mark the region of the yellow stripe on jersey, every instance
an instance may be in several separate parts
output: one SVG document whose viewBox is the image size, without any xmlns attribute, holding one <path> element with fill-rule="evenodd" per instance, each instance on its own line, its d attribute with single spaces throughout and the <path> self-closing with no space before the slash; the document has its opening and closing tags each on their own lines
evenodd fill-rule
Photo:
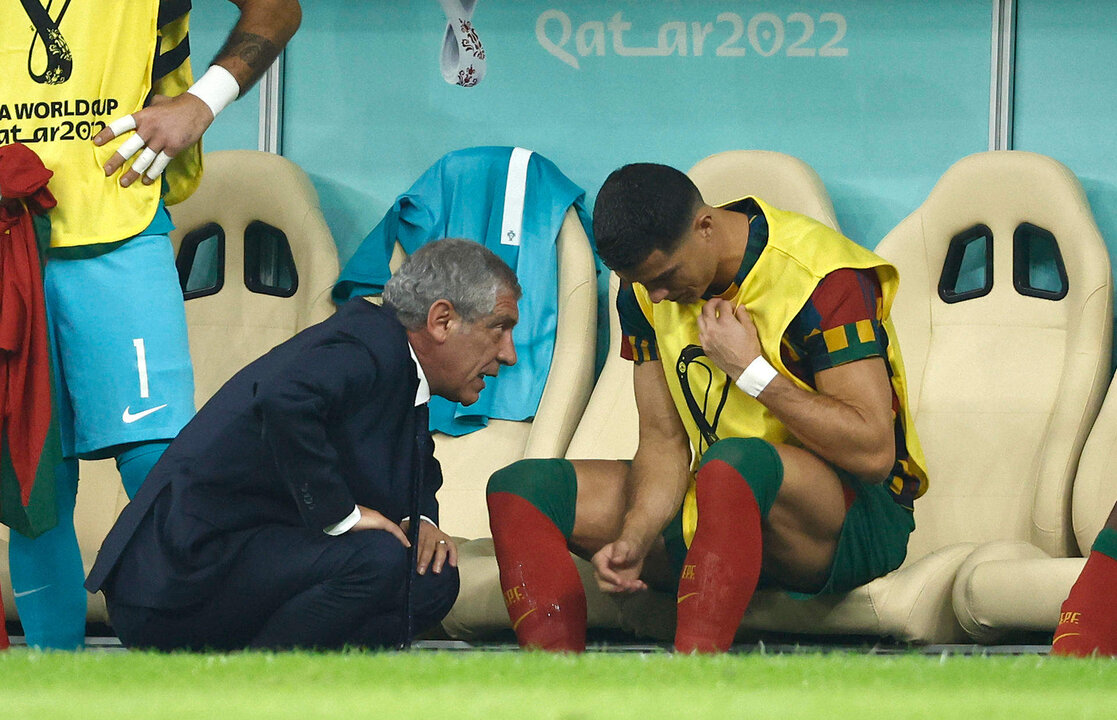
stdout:
<svg viewBox="0 0 1117 720">
<path fill-rule="evenodd" d="M 849 347 L 849 342 L 846 334 L 845 325 L 822 331 L 823 337 L 828 353 L 836 353 Z"/>
<path fill-rule="evenodd" d="M 855 324 L 856 332 L 858 339 L 861 343 L 870 343 L 875 341 L 875 335 L 871 321 L 868 319 L 858 320 Z M 878 302 L 878 311 L 879 309 L 879 300 Z"/>
</svg>

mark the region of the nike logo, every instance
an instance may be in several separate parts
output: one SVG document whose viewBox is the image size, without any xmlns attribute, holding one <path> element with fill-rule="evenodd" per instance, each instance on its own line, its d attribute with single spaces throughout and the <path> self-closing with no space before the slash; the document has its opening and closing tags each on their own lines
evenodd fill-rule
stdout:
<svg viewBox="0 0 1117 720">
<path fill-rule="evenodd" d="M 1082 634 L 1080 633 L 1065 633 L 1053 638 L 1052 645 L 1056 644 L 1060 640 L 1068 637 L 1079 636 Z"/>
<path fill-rule="evenodd" d="M 30 590 L 19 592 L 13 591 L 13 598 L 20 598 L 43 590 L 51 587 L 51 584 L 47 584 Z"/>
<path fill-rule="evenodd" d="M 698 592 L 692 592 L 677 598 L 677 604 L 681 604 L 685 600 L 692 596 L 698 595 Z"/>
<path fill-rule="evenodd" d="M 164 404 L 136 413 L 130 413 L 130 407 L 126 407 L 125 411 L 123 412 L 122 419 L 125 424 L 130 424 L 164 408 L 168 405 Z"/>
</svg>

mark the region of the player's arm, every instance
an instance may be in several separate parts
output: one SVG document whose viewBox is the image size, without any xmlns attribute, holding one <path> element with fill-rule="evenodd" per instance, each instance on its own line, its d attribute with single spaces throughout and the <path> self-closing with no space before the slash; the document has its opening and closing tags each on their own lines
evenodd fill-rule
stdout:
<svg viewBox="0 0 1117 720">
<path fill-rule="evenodd" d="M 639 419 L 639 443 L 628 478 L 626 510 L 619 538 L 596 553 L 593 559 L 599 588 L 608 592 L 624 592 L 646 589 L 639 577 L 644 560 L 656 538 L 677 512 L 682 503 L 687 486 L 690 452 L 688 437 L 674 405 L 659 360 L 637 364 L 634 368 L 634 383 Z"/>
<path fill-rule="evenodd" d="M 895 462 L 895 443 L 892 409 L 892 390 L 884 360 L 879 357 L 869 357 L 820 371 L 815 374 L 816 392 L 805 391 L 787 377 L 776 373 L 757 397 L 804 446 L 826 460 L 868 482 L 881 483 L 888 477 Z M 747 309 L 720 299 L 708 301 L 699 319 L 699 339 L 706 353 L 735 382 L 761 353 L 757 332 Z"/>
<path fill-rule="evenodd" d="M 157 96 L 150 106 L 113 121 L 94 138 L 95 145 L 102 145 L 129 131 L 136 131 L 104 165 L 105 176 L 114 175 L 135 153 L 139 154 L 132 166 L 121 177 L 120 184 L 127 187 L 142 175 L 145 185 L 157 181 L 172 157 L 199 140 L 221 110 L 251 87 L 266 71 L 296 31 L 301 21 L 301 10 L 298 0 L 231 0 L 240 10 L 240 17 L 211 66 L 187 92 L 172 98 Z"/>
<path fill-rule="evenodd" d="M 240 17 L 214 61 L 232 74 L 243 92 L 253 86 L 268 69 L 296 31 L 301 21 L 301 10 L 298 0 L 229 0 L 240 8 Z"/>
</svg>

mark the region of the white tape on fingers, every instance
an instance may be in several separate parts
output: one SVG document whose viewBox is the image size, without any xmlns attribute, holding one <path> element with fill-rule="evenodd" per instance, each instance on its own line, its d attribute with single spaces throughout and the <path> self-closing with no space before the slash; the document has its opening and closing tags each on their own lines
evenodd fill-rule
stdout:
<svg viewBox="0 0 1117 720">
<path fill-rule="evenodd" d="M 156 180 L 162 173 L 172 158 L 163 152 L 159 152 L 145 174 L 150 180 Z"/>
<path fill-rule="evenodd" d="M 142 173 L 149 167 L 156 156 L 156 152 L 149 148 L 145 148 L 130 168 L 137 173 Z"/>
<path fill-rule="evenodd" d="M 122 156 L 126 160 L 146 145 L 146 141 L 137 134 L 131 136 L 125 141 L 121 145 L 116 152 Z"/>
<path fill-rule="evenodd" d="M 134 130 L 136 125 L 133 115 L 129 114 L 117 119 L 106 127 L 113 132 L 115 137 L 120 136 L 122 133 Z"/>
</svg>

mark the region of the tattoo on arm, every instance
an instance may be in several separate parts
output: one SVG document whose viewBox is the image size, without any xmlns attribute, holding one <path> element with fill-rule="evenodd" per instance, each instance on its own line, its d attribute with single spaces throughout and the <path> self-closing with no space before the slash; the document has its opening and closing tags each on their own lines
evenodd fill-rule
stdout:
<svg viewBox="0 0 1117 720">
<path fill-rule="evenodd" d="M 263 36 L 246 32 L 234 31 L 217 55 L 216 59 L 235 57 L 244 62 L 252 71 L 254 80 L 264 73 L 278 55 L 281 49 L 275 42 Z"/>
</svg>

